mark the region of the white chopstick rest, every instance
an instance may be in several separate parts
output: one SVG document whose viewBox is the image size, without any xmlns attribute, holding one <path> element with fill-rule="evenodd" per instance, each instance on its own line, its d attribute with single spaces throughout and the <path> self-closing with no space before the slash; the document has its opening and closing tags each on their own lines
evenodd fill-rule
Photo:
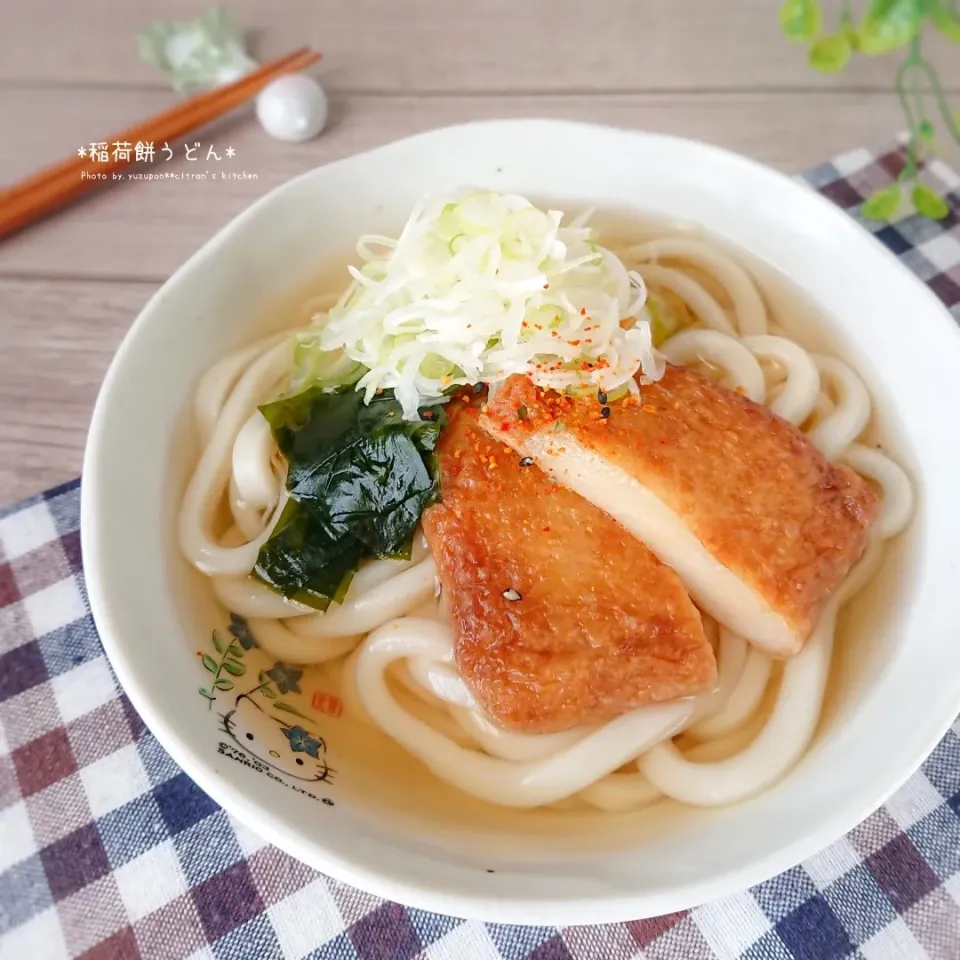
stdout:
<svg viewBox="0 0 960 960">
<path fill-rule="evenodd" d="M 326 124 L 328 113 L 328 102 L 324 91 L 316 80 L 303 74 L 291 74 L 278 78 L 262 90 L 256 101 L 256 112 L 259 122 L 269 135 L 279 140 L 297 142 L 312 139 L 320 133 Z"/>
</svg>

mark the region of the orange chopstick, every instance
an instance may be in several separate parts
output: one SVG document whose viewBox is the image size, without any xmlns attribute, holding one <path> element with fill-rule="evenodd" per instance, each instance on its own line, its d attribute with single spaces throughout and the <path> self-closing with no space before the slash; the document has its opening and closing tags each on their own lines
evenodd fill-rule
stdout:
<svg viewBox="0 0 960 960">
<path fill-rule="evenodd" d="M 304 47 L 267 64 L 231 84 L 198 95 L 109 138 L 105 142 L 134 144 L 139 141 L 161 144 L 179 139 L 242 105 L 278 76 L 304 69 L 320 59 L 321 55 Z M 88 156 L 67 159 L 21 181 L 0 194 L 0 240 L 110 180 L 112 172 L 134 164 L 136 159 L 122 159 L 114 155 L 107 161 L 96 161 Z M 108 174 L 107 181 L 82 176 L 84 171 Z"/>
</svg>

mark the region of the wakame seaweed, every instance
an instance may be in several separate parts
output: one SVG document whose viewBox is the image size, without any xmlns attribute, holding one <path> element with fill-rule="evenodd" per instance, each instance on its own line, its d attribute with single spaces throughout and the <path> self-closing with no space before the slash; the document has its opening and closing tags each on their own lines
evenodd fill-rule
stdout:
<svg viewBox="0 0 960 960">
<path fill-rule="evenodd" d="M 320 609 L 341 600 L 360 561 L 366 557 L 409 558 L 414 531 L 424 510 L 440 496 L 434 449 L 447 418 L 440 404 L 420 410 L 421 421 L 405 421 L 392 391 L 385 391 L 364 404 L 363 393 L 348 385 L 333 392 L 318 386 L 260 407 L 288 464 L 287 489 L 291 497 L 273 533 L 260 550 L 254 573 L 281 593 Z"/>
</svg>

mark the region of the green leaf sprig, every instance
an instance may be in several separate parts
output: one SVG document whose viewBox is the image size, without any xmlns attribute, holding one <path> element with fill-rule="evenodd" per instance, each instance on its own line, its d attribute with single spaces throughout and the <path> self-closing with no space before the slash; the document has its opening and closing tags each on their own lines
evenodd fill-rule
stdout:
<svg viewBox="0 0 960 960">
<path fill-rule="evenodd" d="M 234 688 L 233 682 L 223 675 L 224 671 L 228 674 L 235 677 L 244 675 L 247 667 L 240 661 L 245 651 L 237 644 L 223 641 L 217 631 L 212 632 L 212 642 L 215 650 L 220 656 L 219 662 L 206 653 L 200 653 L 202 665 L 212 676 L 211 686 L 198 689 L 199 693 L 208 700 L 208 710 L 212 705 L 218 691 L 228 691 Z"/>
<path fill-rule="evenodd" d="M 817 71 L 827 74 L 840 73 L 856 52 L 875 57 L 906 48 L 906 55 L 895 74 L 895 89 L 907 122 L 909 134 L 906 150 L 906 162 L 895 183 L 876 192 L 865 201 L 861 209 L 864 217 L 890 223 L 900 214 L 907 191 L 918 214 L 934 219 L 944 219 L 951 209 L 945 199 L 929 187 L 919 182 L 920 161 L 936 150 L 937 124 L 950 140 L 960 147 L 960 111 L 952 112 L 937 71 L 922 53 L 923 28 L 929 25 L 953 42 L 960 44 L 960 3 L 956 0 L 868 0 L 859 20 L 855 21 L 851 0 L 844 0 L 836 30 L 831 33 L 823 33 L 823 16 L 819 0 L 784 0 L 780 8 L 780 27 L 790 40 L 808 45 L 808 63 Z"/>
</svg>

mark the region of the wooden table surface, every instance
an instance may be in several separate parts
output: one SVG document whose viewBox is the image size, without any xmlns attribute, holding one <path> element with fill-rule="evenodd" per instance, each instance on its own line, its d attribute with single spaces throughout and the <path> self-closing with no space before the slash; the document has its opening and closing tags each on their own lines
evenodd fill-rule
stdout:
<svg viewBox="0 0 960 960">
<path fill-rule="evenodd" d="M 792 173 L 851 147 L 885 143 L 903 124 L 892 86 L 895 59 L 860 60 L 839 77 L 818 77 L 806 66 L 804 52 L 779 36 L 776 0 L 507 0 L 283 0 L 282 4 L 237 0 L 230 6 L 250 33 L 253 54 L 263 60 L 307 42 L 325 54 L 318 73 L 331 99 L 331 123 L 320 139 L 292 146 L 269 139 L 248 113 L 197 139 L 237 151 L 231 168 L 257 177 L 206 183 L 172 180 L 119 184 L 0 245 L 0 505 L 78 475 L 92 403 L 108 362 L 131 321 L 165 278 L 197 248 L 253 200 L 303 170 L 424 129 L 473 119 L 517 116 L 574 118 L 690 136 L 730 148 Z M 203 7 L 187 0 L 0 0 L 0 184 L 7 184 L 175 101 L 164 76 L 137 58 L 133 37 L 151 19 L 192 19 Z M 935 41 L 931 52 L 950 91 L 960 90 L 960 55 Z M 190 170 L 181 148 L 164 169 Z"/>
</svg>

